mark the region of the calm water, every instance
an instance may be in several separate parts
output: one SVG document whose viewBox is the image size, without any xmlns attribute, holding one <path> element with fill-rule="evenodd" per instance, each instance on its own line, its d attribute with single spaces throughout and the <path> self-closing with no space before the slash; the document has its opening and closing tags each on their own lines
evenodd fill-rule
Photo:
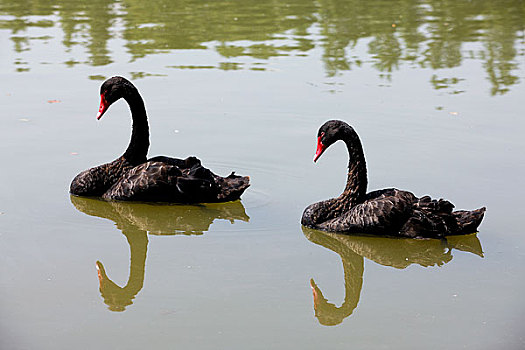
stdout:
<svg viewBox="0 0 525 350">
<path fill-rule="evenodd" d="M 524 190 L 525 1 L 189 1 L 20 1 L 0 0 L 0 98 L 1 114 L 0 143 L 0 347 L 4 349 L 131 349 L 154 348 L 220 349 L 524 349 L 525 234 L 521 225 Z M 133 79 L 145 99 L 151 124 L 151 155 L 198 156 L 206 165 L 224 176 L 232 170 L 251 176 L 253 184 L 240 202 L 198 206 L 157 206 L 134 203 L 110 203 L 68 196 L 69 181 L 80 171 L 118 157 L 127 146 L 130 130 L 129 111 L 123 100 L 113 106 L 101 121 L 96 122 L 100 84 L 105 78 L 118 74 Z M 338 195 L 344 186 L 347 157 L 343 144 L 334 145 L 315 166 L 312 161 L 318 127 L 329 118 L 345 119 L 361 136 L 367 158 L 370 190 L 392 186 L 450 200 L 463 210 L 487 205 L 488 211 L 479 233 L 443 241 L 341 236 L 303 229 L 299 223 L 303 208 L 312 202 Z"/>
</svg>

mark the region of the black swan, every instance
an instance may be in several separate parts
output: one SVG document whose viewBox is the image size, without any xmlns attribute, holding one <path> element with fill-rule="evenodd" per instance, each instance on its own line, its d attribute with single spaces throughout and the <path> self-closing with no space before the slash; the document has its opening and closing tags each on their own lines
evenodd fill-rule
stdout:
<svg viewBox="0 0 525 350">
<path fill-rule="evenodd" d="M 249 186 L 249 176 L 238 176 L 233 173 L 227 177 L 220 177 L 201 165 L 200 160 L 194 157 L 189 157 L 184 160 L 162 156 L 146 159 L 149 146 L 149 127 L 144 103 L 136 87 L 125 78 L 116 76 L 108 79 L 102 85 L 100 89 L 101 100 L 97 119 L 101 118 L 109 106 L 121 98 L 125 99 L 130 108 L 133 122 L 131 139 L 128 147 L 124 154 L 112 162 L 83 171 L 74 178 L 70 186 L 70 193 L 79 196 L 96 196 L 108 200 L 144 201 L 190 203 L 225 202 L 239 199 L 242 194 Z"/>
<path fill-rule="evenodd" d="M 346 187 L 342 194 L 338 197 L 312 204 L 304 210 L 301 222 L 304 226 L 330 232 L 359 233 L 419 238 L 440 238 L 444 236 L 471 233 L 475 232 L 482 220 L 486 207 L 471 211 L 452 211 L 455 205 L 443 199 L 433 200 L 428 196 L 418 198 L 410 192 L 400 190 L 393 188 L 378 190 L 367 193 L 367 174 L 365 158 L 360 140 L 354 129 L 343 121 L 331 120 L 322 125 L 318 132 L 317 148 L 314 163 L 330 145 L 339 140 L 345 141 L 349 155 L 348 175 Z"/>
</svg>

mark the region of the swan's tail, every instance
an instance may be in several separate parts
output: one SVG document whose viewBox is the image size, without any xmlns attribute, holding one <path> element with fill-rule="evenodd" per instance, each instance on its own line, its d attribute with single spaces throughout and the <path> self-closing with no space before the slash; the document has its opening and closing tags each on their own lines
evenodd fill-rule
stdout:
<svg viewBox="0 0 525 350">
<path fill-rule="evenodd" d="M 235 175 L 233 171 L 229 176 L 225 177 L 217 177 L 216 181 L 220 188 L 218 199 L 220 201 L 231 201 L 239 199 L 245 190 L 250 186 L 249 182 L 250 180 L 249 176 L 241 176 Z"/>
<path fill-rule="evenodd" d="M 440 238 L 449 235 L 458 235 L 474 233 L 484 217 L 485 207 L 470 211 L 461 210 L 457 211 L 453 211 L 454 205 L 447 201 L 442 199 L 433 201 L 430 197 L 426 196 L 420 199 L 415 203 L 414 210 L 412 215 L 403 226 L 400 231 L 404 235 L 408 237 L 429 237 Z"/>
<path fill-rule="evenodd" d="M 459 211 L 454 211 L 452 214 L 458 222 L 459 230 L 462 233 L 471 233 L 476 232 L 478 227 L 483 219 L 486 209 L 487 208 L 483 207 L 478 209 L 470 211 L 461 210 Z"/>
</svg>

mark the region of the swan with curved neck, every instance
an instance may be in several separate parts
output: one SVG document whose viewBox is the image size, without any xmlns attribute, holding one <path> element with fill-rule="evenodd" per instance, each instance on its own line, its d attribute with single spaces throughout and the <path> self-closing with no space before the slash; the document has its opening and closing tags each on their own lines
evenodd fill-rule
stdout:
<svg viewBox="0 0 525 350">
<path fill-rule="evenodd" d="M 314 162 L 318 160 L 325 150 L 338 140 L 345 142 L 349 155 L 348 175 L 346 186 L 342 194 L 338 197 L 312 204 L 304 210 L 301 222 L 304 226 L 330 232 L 362 233 L 409 237 L 417 237 L 438 238 L 448 235 L 471 233 L 475 232 L 482 220 L 485 212 L 485 207 L 471 211 L 452 211 L 455 205 L 445 200 L 433 200 L 428 196 L 418 198 L 410 192 L 391 188 L 367 193 L 367 176 L 366 163 L 360 139 L 354 129 L 345 122 L 337 120 L 330 120 L 319 128 L 317 147 Z"/>
<path fill-rule="evenodd" d="M 226 177 L 219 176 L 202 166 L 200 160 L 194 157 L 179 159 L 162 156 L 146 159 L 149 147 L 149 129 L 148 120 L 144 103 L 137 88 L 125 78 L 116 76 L 105 81 L 100 88 L 101 100 L 97 118 L 101 118 L 112 104 L 121 98 L 127 102 L 131 110 L 132 124 L 132 132 L 130 142 L 124 154 L 112 162 L 88 169 L 77 175 L 73 180 L 70 186 L 70 193 L 79 196 L 95 196 L 110 200 L 147 201 L 193 203 L 216 202 L 224 202 L 239 199 L 242 194 L 249 186 L 249 177 L 238 176 L 233 173 Z"/>
</svg>

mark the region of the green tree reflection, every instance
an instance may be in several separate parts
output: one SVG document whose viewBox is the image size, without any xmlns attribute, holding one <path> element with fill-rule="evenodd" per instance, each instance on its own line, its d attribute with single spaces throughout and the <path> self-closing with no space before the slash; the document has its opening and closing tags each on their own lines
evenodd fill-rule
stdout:
<svg viewBox="0 0 525 350">
<path fill-rule="evenodd" d="M 406 0 L 328 0 L 242 1 L 153 0 L 149 1 L 129 0 L 111 1 L 95 0 L 88 2 L 80 0 L 0 0 L 0 29 L 10 29 L 14 52 L 20 53 L 30 48 L 32 41 L 42 39 L 26 34 L 30 27 L 48 28 L 59 26 L 63 33 L 63 44 L 68 51 L 77 45 L 83 46 L 89 54 L 87 65 L 105 66 L 114 60 L 107 42 L 117 34 L 122 37 L 132 60 L 172 50 L 214 50 L 227 61 L 214 64 L 214 69 L 245 69 L 234 58 L 247 57 L 264 62 L 273 57 L 310 54 L 314 48 L 321 48 L 323 65 L 327 76 L 335 76 L 368 62 L 386 79 L 403 64 L 437 70 L 459 67 L 466 60 L 481 60 L 493 95 L 506 92 L 520 80 L 514 72 L 522 62 L 518 58 L 524 56 L 525 4 L 522 0 L 504 0 L 496 2 L 487 0 L 470 1 Z M 448 81 L 455 78 L 442 77 L 433 72 L 431 82 L 433 86 L 443 88 L 443 84 L 436 85 L 432 81 Z M 360 41 L 368 46 L 367 57 L 355 50 Z M 198 68 L 201 66 L 190 64 L 174 68 Z M 72 59 L 64 63 L 71 65 L 82 63 Z M 259 65 L 253 69 L 265 69 Z M 211 68 L 208 63 L 202 68 Z"/>
</svg>

